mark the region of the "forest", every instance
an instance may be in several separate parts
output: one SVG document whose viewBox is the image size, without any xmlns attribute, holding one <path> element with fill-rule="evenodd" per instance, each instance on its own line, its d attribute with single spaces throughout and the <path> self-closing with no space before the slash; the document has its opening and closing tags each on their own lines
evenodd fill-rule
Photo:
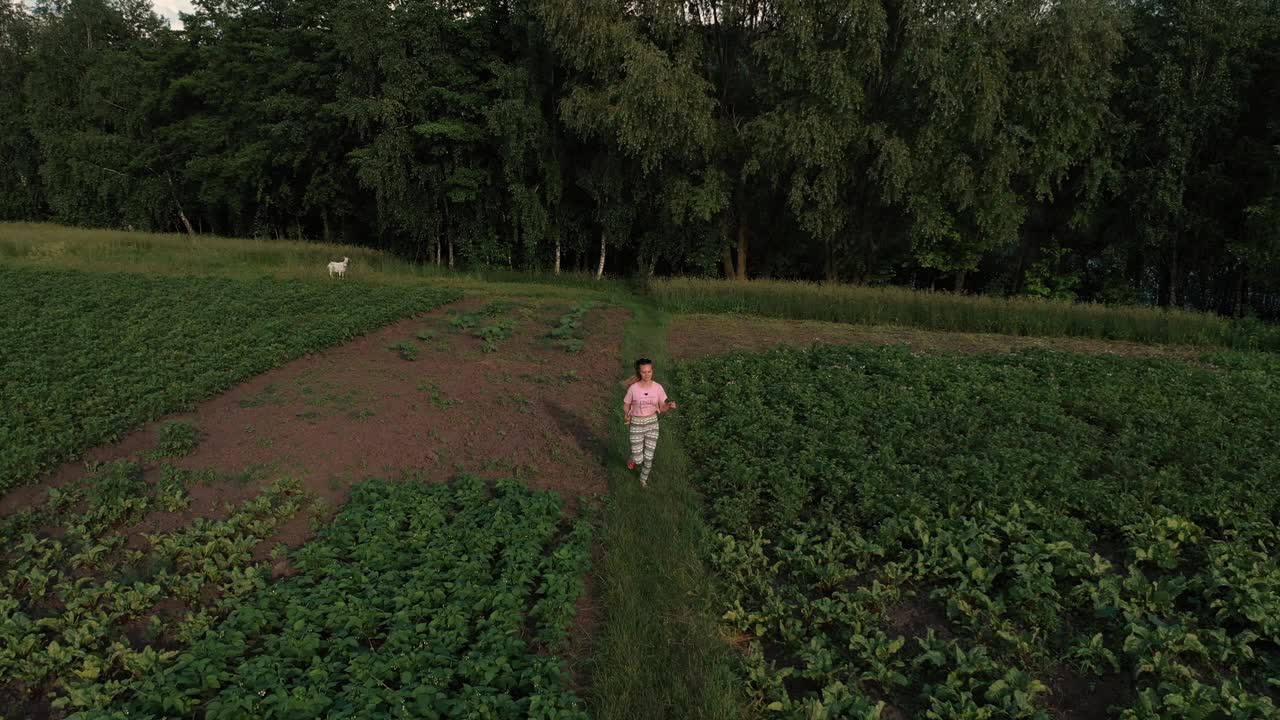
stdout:
<svg viewBox="0 0 1280 720">
<path fill-rule="evenodd" d="M 172 27 L 144 0 L 3 0 L 0 4 L 0 220 L 202 235 L 353 243 L 440 266 L 647 277 L 654 275 L 790 279 L 1187 308 L 1273 320 L 1280 317 L 1280 0 L 201 0 Z"/>
</svg>

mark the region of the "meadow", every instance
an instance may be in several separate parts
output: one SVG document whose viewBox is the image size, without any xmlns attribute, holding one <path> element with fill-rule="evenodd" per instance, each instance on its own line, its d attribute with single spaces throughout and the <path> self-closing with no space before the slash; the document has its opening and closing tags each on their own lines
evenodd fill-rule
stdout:
<svg viewBox="0 0 1280 720">
<path fill-rule="evenodd" d="M 689 278 L 656 279 L 650 291 L 655 303 L 670 313 L 728 313 L 798 320 L 819 320 L 868 325 L 888 325 L 936 330 L 1046 337 L 1073 337 L 1153 343 L 1227 347 L 1242 350 L 1280 351 L 1280 329 L 1252 319 L 1232 320 L 1214 314 L 1173 309 L 1081 303 L 1021 297 L 1008 298 L 916 290 L 905 288 L 763 280 L 743 282 Z"/>
</svg>

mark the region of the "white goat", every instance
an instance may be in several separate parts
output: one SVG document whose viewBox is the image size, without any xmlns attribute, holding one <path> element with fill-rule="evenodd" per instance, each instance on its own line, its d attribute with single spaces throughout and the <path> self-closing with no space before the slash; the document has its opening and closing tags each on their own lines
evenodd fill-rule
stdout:
<svg viewBox="0 0 1280 720">
<path fill-rule="evenodd" d="M 328 262 L 328 271 L 331 278 L 334 275 L 335 271 L 340 278 L 344 278 L 348 263 L 348 258 L 344 256 L 343 260 L 340 262 Z"/>
</svg>

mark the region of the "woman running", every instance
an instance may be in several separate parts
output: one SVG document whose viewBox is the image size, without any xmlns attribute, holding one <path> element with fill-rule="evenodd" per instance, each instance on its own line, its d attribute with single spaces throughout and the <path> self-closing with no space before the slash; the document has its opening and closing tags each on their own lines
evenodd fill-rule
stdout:
<svg viewBox="0 0 1280 720">
<path fill-rule="evenodd" d="M 627 380 L 628 389 L 624 401 L 624 423 L 630 426 L 631 457 L 628 461 L 628 468 L 634 470 L 637 465 L 641 466 L 640 481 L 641 486 L 647 486 L 647 480 L 650 473 L 659 433 L 658 414 L 677 409 L 675 401 L 669 401 L 662 385 L 653 380 L 653 362 L 647 358 L 639 358 L 635 364 L 636 376 Z"/>
</svg>

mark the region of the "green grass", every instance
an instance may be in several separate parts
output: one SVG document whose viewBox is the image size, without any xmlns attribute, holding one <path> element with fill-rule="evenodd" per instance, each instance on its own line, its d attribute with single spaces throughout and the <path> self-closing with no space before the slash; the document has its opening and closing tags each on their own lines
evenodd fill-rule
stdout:
<svg viewBox="0 0 1280 720">
<path fill-rule="evenodd" d="M 1246 350 L 1280 351 L 1280 328 L 1255 321 L 1230 320 L 1213 314 L 1139 307 L 1110 307 L 1098 304 L 1068 303 L 1035 299 L 968 296 L 891 287 L 871 287 L 780 281 L 737 282 L 678 278 L 654 280 L 649 290 L 658 306 L 672 313 L 732 313 L 791 319 L 818 320 L 871 325 L 893 325 L 962 332 L 977 332 L 1035 336 L 1072 336 L 1151 343 L 1220 346 Z"/>
<path fill-rule="evenodd" d="M 602 557 L 598 563 L 597 582 L 604 611 L 592 664 L 592 716 L 601 720 L 729 719 L 741 716 L 737 684 L 730 669 L 727 645 L 719 638 L 711 598 L 712 588 L 702 557 L 705 529 L 701 520 L 702 501 L 692 484 L 677 422 L 665 419 L 649 487 L 641 490 L 635 473 L 625 469 L 629 441 L 621 423 L 621 389 L 616 390 L 605 411 L 612 439 L 607 452 L 611 491 L 601 518 Z M 665 370 L 666 315 L 645 304 L 631 304 L 634 315 L 625 332 L 619 380 L 631 372 L 629 359 L 643 354 L 655 360 L 660 378 Z"/>
<path fill-rule="evenodd" d="M 409 285 L 332 284 L 294 280 L 156 276 L 0 266 L 0 343 L 5 356 L 4 403 L 0 405 L 0 491 L 32 481 L 39 473 L 93 445 L 111 441 L 148 420 L 188 407 L 249 377 L 307 353 L 342 342 L 394 320 L 431 309 L 459 295 L 456 290 Z"/>
<path fill-rule="evenodd" d="M 201 275 L 243 279 L 278 278 L 309 279 L 335 283 L 419 284 L 426 280 L 436 285 L 510 296 L 601 299 L 626 297 L 631 292 L 627 283 L 607 278 L 599 282 L 587 274 L 524 272 L 490 269 L 454 271 L 428 264 L 416 264 L 387 253 L 357 246 L 287 240 L 249 239 L 199 235 L 193 240 L 184 235 L 87 229 L 40 223 L 0 223 L 0 264 L 29 267 L 75 269 L 97 272 L 134 272 L 152 275 Z M 351 259 L 345 280 L 329 280 L 326 263 L 346 256 Z"/>
</svg>

